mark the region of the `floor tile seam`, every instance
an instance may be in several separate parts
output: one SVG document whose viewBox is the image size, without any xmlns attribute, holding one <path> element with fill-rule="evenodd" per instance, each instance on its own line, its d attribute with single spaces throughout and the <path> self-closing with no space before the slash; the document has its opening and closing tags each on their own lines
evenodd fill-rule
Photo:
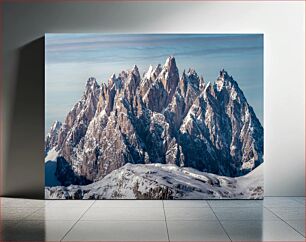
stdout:
<svg viewBox="0 0 306 242">
<path fill-rule="evenodd" d="M 225 233 L 230 241 L 233 241 L 226 230 L 221 222 L 215 212 L 210 205 L 211 204 L 208 204 L 211 210 L 216 218 L 222 229 Z"/>
<path fill-rule="evenodd" d="M 75 222 L 76 223 L 73 223 L 66 233 L 64 235 L 60 240 L 60 242 L 62 242 L 69 233 L 81 219 L 88 210 L 93 206 L 96 201 L 94 200 L 92 204 L 85 210 Z"/>
<path fill-rule="evenodd" d="M 234 210 L 240 210 L 238 211 L 243 210 L 254 210 L 264 208 L 263 206 L 259 207 L 211 207 L 212 210 L 216 212 L 217 212 L 218 209 L 223 210 L 227 209 Z"/>
<path fill-rule="evenodd" d="M 223 222 L 223 221 L 225 222 L 232 221 L 236 222 L 237 221 L 266 221 L 268 222 L 273 221 L 277 221 L 281 220 L 279 218 L 269 219 L 262 218 L 260 219 L 251 219 L 253 218 L 247 219 L 220 219 L 222 218 L 218 219 Z"/>
<path fill-rule="evenodd" d="M 215 210 L 222 209 L 235 209 L 239 210 L 244 209 L 263 209 L 261 210 L 268 209 L 264 206 L 260 206 L 256 207 L 211 207 L 211 209 L 215 212 L 217 211 Z"/>
<path fill-rule="evenodd" d="M 24 209 L 31 208 L 42 208 L 46 206 L 1 206 L 1 209 L 16 208 Z"/>
<path fill-rule="evenodd" d="M 301 221 L 305 222 L 305 220 L 306 219 L 287 219 L 284 221 Z M 305 224 L 306 224 L 306 223 L 305 223 Z"/>
<path fill-rule="evenodd" d="M 81 222 L 116 222 L 120 221 L 124 222 L 129 221 L 134 222 L 151 222 L 149 221 L 156 222 L 160 222 L 165 220 L 163 219 L 141 219 L 111 219 L 113 220 L 105 219 L 82 219 L 78 221 Z M 214 222 L 218 221 L 217 217 L 216 219 L 167 219 L 168 222 L 186 221 L 207 222 Z M 49 219 L 44 221 L 75 221 L 73 220 L 52 220 Z M 263 221 L 258 219 L 259 220 L 233 220 L 236 221 Z M 232 220 L 219 220 L 222 221 L 234 221 Z M 271 221 L 278 221 L 276 220 L 268 220 Z"/>
<path fill-rule="evenodd" d="M 162 205 L 161 207 L 128 207 L 116 206 L 106 207 L 100 206 L 102 207 L 91 207 L 94 209 L 105 208 L 109 209 L 110 208 L 127 208 L 125 209 L 138 208 L 136 209 L 143 208 L 151 209 L 154 208 L 163 209 Z"/>
<path fill-rule="evenodd" d="M 21 221 L 26 221 L 28 217 L 29 217 L 37 212 L 41 209 L 43 208 L 42 206 L 42 208 L 38 208 L 26 216 L 21 219 Z"/>
<path fill-rule="evenodd" d="M 13 221 L 14 223 L 10 226 L 13 228 L 20 224 L 22 222 L 21 218 L 20 220 L 1 220 L 0 224 L 3 226 L 3 222 L 6 221 Z M 1 235 L 1 231 L 0 233 Z"/>
<path fill-rule="evenodd" d="M 167 219 L 168 222 L 171 222 L 176 221 L 174 222 L 181 221 L 185 221 L 190 222 L 188 221 L 203 222 L 215 222 L 219 220 L 216 218 L 214 219 Z"/>
<path fill-rule="evenodd" d="M 281 216 L 276 214 L 278 213 L 272 210 L 276 209 L 281 209 L 283 212 L 285 209 L 292 208 L 299 209 L 302 207 L 264 207 L 264 208 L 278 217 L 282 217 Z M 292 219 L 295 220 L 302 220 L 300 219 Z M 305 208 L 303 212 L 305 215 Z M 285 220 L 291 220 L 289 219 L 282 219 Z M 305 220 L 305 217 L 304 218 Z"/>
<path fill-rule="evenodd" d="M 164 206 L 162 206 L 164 214 L 164 219 L 166 227 L 167 236 L 168 242 L 170 242 L 170 238 L 168 226 L 167 222 L 165 209 L 164 202 L 162 199 L 162 205 Z"/>
<path fill-rule="evenodd" d="M 185 208 L 187 208 L 191 209 L 189 208 L 194 209 L 208 209 L 206 210 L 212 209 L 210 207 L 206 207 L 204 206 L 200 207 L 188 206 L 177 206 L 173 207 L 175 206 L 169 207 L 171 206 L 166 206 L 163 208 L 167 209 L 171 208 L 169 209 Z"/>
<path fill-rule="evenodd" d="M 209 207 L 201 207 L 187 206 L 189 207 L 185 206 L 183 206 L 179 207 L 181 206 L 177 206 L 173 207 L 175 206 L 169 207 L 171 206 L 165 206 L 165 209 L 174 208 L 195 208 L 193 209 L 199 208 L 203 209 L 204 208 L 209 209 Z"/>
<path fill-rule="evenodd" d="M 305 239 L 305 236 L 292 226 L 287 222 L 285 222 L 287 221 L 283 219 L 271 210 L 268 208 L 267 209 L 276 216 L 282 221 L 295 231 L 299 234 Z"/>
<path fill-rule="evenodd" d="M 306 196 L 265 196 L 265 198 L 263 199 L 270 198 L 280 198 L 280 199 L 284 198 L 288 199 L 289 197 L 289 199 L 302 198 L 306 198 Z"/>
<path fill-rule="evenodd" d="M 83 205 L 75 206 L 77 205 L 70 206 L 66 205 L 64 206 L 60 204 L 61 205 L 56 205 L 52 204 L 52 202 L 45 205 L 44 207 L 47 208 L 76 208 L 83 209 L 87 209 L 92 206 L 95 202 L 96 201 L 91 201 L 91 203 L 85 206 Z"/>
<path fill-rule="evenodd" d="M 293 199 L 300 204 L 304 205 L 305 207 L 305 197 L 303 197 L 304 199 L 304 201 L 299 201 L 301 200 L 297 199 L 302 197 L 294 197 Z"/>
<path fill-rule="evenodd" d="M 30 216 L 36 212 L 40 209 L 42 208 L 37 208 L 37 209 L 33 211 L 33 212 L 22 218 L 21 219 L 11 220 L 9 221 L 16 221 L 16 223 L 11 226 L 14 228 L 18 227 L 18 226 L 28 220 L 25 219 Z M 1 222 L 5 221 L 6 220 L 1 220 Z"/>
<path fill-rule="evenodd" d="M 163 219 L 111 219 L 113 220 L 107 219 L 82 219 L 78 221 L 81 222 L 116 222 L 120 221 L 124 222 L 128 221 L 133 222 L 151 222 L 149 221 L 156 222 L 160 222 L 165 220 Z M 200 222 L 214 222 L 218 221 L 217 217 L 216 219 L 167 219 L 168 222 L 187 221 L 187 222 L 191 221 Z M 51 222 L 58 221 L 77 221 L 74 219 L 27 219 L 25 220 L 1 220 L 4 221 L 22 221 L 26 222 L 31 221 L 47 221 Z M 232 221 L 279 221 L 279 219 L 218 219 L 223 222 Z M 290 219 L 287 221 L 304 221 L 301 219 Z"/>
<path fill-rule="evenodd" d="M 61 209 L 68 208 L 77 208 L 82 209 L 83 208 L 84 209 L 90 207 L 90 205 L 86 206 L 54 206 L 50 205 L 52 206 L 46 206 L 44 207 L 48 209 L 53 208 L 57 208 Z"/>
<path fill-rule="evenodd" d="M 166 208 L 209 208 L 209 205 L 207 200 L 165 200 L 165 202 L 169 201 L 174 202 L 179 201 L 177 202 L 181 201 L 188 202 L 198 201 L 201 205 L 195 206 L 188 206 L 184 205 L 183 207 L 183 205 L 179 206 L 174 206 L 174 207 L 170 205 L 165 205 L 167 204 L 163 203 L 163 207 Z M 206 204 L 207 206 L 203 205 Z"/>
<path fill-rule="evenodd" d="M 23 221 L 29 222 L 27 221 L 47 221 L 51 222 L 58 221 L 75 221 L 75 219 L 27 219 Z"/>
<path fill-rule="evenodd" d="M 153 219 L 147 218 L 149 219 L 80 219 L 79 222 L 84 222 L 82 221 L 89 222 L 116 222 L 120 221 L 125 222 L 129 221 L 134 222 L 134 221 L 141 222 L 151 222 L 149 221 L 156 222 L 161 222 L 165 220 L 163 219 Z"/>
<path fill-rule="evenodd" d="M 306 207 L 302 205 L 298 206 L 270 206 L 264 205 L 263 207 L 267 208 L 278 209 L 290 209 L 295 208 L 296 209 L 300 208 L 304 208 Z"/>
</svg>

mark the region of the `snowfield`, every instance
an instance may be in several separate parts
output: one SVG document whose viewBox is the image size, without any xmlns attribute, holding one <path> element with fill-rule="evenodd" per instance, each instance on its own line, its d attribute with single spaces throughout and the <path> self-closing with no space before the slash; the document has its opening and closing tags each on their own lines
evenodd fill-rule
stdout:
<svg viewBox="0 0 306 242">
<path fill-rule="evenodd" d="M 71 185 L 67 187 L 62 186 L 48 187 L 45 188 L 45 198 L 48 199 L 263 199 L 263 165 L 262 164 L 246 175 L 239 177 L 232 178 L 199 171 L 191 168 L 182 168 L 175 165 L 167 164 L 127 164 L 112 172 L 100 180 L 85 186 Z"/>
</svg>

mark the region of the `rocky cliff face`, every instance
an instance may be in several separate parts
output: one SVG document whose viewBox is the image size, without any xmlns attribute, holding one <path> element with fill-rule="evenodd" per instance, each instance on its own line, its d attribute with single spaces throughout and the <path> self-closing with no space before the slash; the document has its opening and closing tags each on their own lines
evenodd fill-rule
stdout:
<svg viewBox="0 0 306 242">
<path fill-rule="evenodd" d="M 46 152 L 54 147 L 59 154 L 61 163 L 65 159 L 76 175 L 90 181 L 95 181 L 128 163 L 137 164 L 160 163 L 194 168 L 200 171 L 235 177 L 243 175 L 254 169 L 263 162 L 263 129 L 252 108 L 248 103 L 237 83 L 225 70 L 221 70 L 217 79 L 213 84 L 205 83 L 203 77 L 199 77 L 195 70 L 191 69 L 179 76 L 179 72 L 174 57 L 169 57 L 163 66 L 150 67 L 148 71 L 141 76 L 136 65 L 129 71 L 122 71 L 117 78 L 114 73 L 106 84 L 98 85 L 94 77 L 88 80 L 83 97 L 72 109 L 68 114 L 63 124 L 51 129 L 46 141 Z M 58 170 L 58 174 L 64 174 Z"/>
</svg>

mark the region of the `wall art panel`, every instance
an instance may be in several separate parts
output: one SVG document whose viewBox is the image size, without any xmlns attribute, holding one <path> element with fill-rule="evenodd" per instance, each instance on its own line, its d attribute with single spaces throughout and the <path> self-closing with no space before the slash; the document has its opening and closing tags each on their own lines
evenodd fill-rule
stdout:
<svg viewBox="0 0 306 242">
<path fill-rule="evenodd" d="M 263 157 L 264 141 L 263 118 L 263 34 L 45 34 L 45 199 L 263 199 Z"/>
</svg>

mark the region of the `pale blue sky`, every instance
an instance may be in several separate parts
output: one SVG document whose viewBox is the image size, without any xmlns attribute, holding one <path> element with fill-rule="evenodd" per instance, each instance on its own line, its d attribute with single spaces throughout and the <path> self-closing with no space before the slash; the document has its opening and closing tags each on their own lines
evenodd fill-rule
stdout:
<svg viewBox="0 0 306 242">
<path fill-rule="evenodd" d="M 150 64 L 154 65 L 163 64 L 169 55 L 174 55 L 181 75 L 182 71 L 191 67 L 195 69 L 199 75 L 203 75 L 205 81 L 213 82 L 223 67 L 238 83 L 262 124 L 263 124 L 263 34 L 136 34 L 46 34 L 45 39 L 45 126 L 47 131 L 55 120 L 63 121 L 69 111 L 82 95 L 88 77 L 95 77 L 99 83 L 106 82 L 113 73 L 117 74 L 123 70 L 131 69 L 135 63 L 138 67 L 141 73 L 147 70 Z"/>
</svg>

